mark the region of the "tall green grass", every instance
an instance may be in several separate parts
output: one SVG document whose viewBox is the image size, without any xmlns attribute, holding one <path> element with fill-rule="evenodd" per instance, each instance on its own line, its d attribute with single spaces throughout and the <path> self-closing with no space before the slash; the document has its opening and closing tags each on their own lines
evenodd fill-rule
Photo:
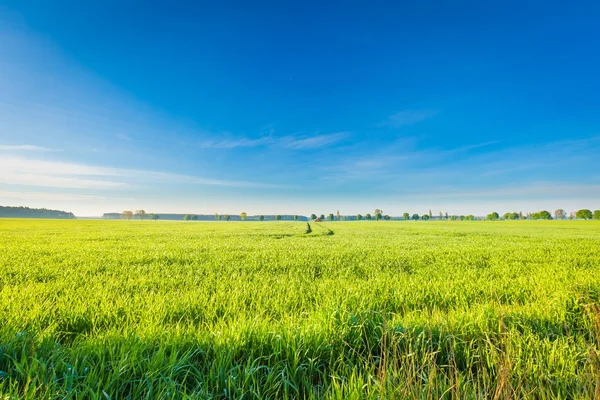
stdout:
<svg viewBox="0 0 600 400">
<path fill-rule="evenodd" d="M 600 398 L 600 224 L 591 221 L 443 222 L 382 222 L 322 223 L 306 235 L 306 223 L 185 223 L 167 222 L 0 220 L 0 398 L 60 399 L 307 398 L 354 399 L 408 398 L 499 399 L 503 398 L 578 399 Z"/>
</svg>

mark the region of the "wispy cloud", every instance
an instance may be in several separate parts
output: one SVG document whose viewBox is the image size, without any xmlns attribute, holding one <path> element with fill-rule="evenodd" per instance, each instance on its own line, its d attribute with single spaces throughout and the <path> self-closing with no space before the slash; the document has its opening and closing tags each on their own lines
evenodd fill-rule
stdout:
<svg viewBox="0 0 600 400">
<path fill-rule="evenodd" d="M 0 151 L 22 151 L 43 152 L 51 152 L 58 151 L 60 150 L 39 146 L 26 144 L 23 144 L 19 145 L 0 145 Z"/>
<path fill-rule="evenodd" d="M 223 180 L 167 172 L 133 169 L 105 167 L 66 162 L 39 160 L 14 156 L 0 158 L 0 183 L 4 184 L 61 188 L 94 189 L 118 189 L 146 184 L 155 185 L 162 183 L 179 183 L 246 188 L 279 188 L 284 186 L 280 185 L 245 181 Z"/>
<path fill-rule="evenodd" d="M 38 200 L 61 201 L 78 201 L 101 200 L 108 199 L 104 196 L 82 195 L 80 194 L 58 193 L 38 192 L 26 192 L 4 191 L 0 191 L 0 199 L 30 200 Z"/>
<path fill-rule="evenodd" d="M 336 132 L 338 133 L 311 135 L 299 135 L 295 136 L 291 135 L 277 137 L 275 136 L 264 136 L 256 139 L 246 138 L 236 138 L 204 140 L 196 144 L 197 147 L 208 149 L 227 149 L 244 148 L 267 147 L 276 147 L 297 150 L 304 150 L 315 149 L 325 147 L 341 141 L 350 134 L 347 132 Z"/>
<path fill-rule="evenodd" d="M 430 118 L 436 115 L 438 112 L 434 110 L 403 110 L 389 116 L 386 120 L 379 124 L 379 126 L 385 126 L 393 128 L 399 128 L 405 126 L 412 125 Z"/>
<path fill-rule="evenodd" d="M 257 147 L 272 144 L 274 141 L 274 139 L 270 137 L 262 137 L 257 139 L 241 138 L 218 140 L 208 140 L 202 141 L 197 144 L 197 147 L 203 148 L 222 149 L 247 148 Z"/>
<path fill-rule="evenodd" d="M 347 132 L 340 132 L 338 133 L 328 134 L 302 138 L 289 138 L 290 141 L 284 145 L 284 147 L 298 150 L 319 148 L 334 144 L 346 138 L 350 134 Z"/>
</svg>

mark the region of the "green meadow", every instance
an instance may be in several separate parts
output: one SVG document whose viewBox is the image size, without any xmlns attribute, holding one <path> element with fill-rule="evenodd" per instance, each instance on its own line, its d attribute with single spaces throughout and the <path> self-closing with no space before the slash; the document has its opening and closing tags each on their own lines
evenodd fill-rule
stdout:
<svg viewBox="0 0 600 400">
<path fill-rule="evenodd" d="M 311 223 L 312 232 L 307 235 L 305 222 L 199 222 L 8 220 L 0 220 L 0 399 L 263 399 L 308 398 L 343 399 L 493 399 L 524 398 L 549 399 L 600 399 L 600 223 L 595 221 L 428 222 L 400 221 Z"/>
</svg>

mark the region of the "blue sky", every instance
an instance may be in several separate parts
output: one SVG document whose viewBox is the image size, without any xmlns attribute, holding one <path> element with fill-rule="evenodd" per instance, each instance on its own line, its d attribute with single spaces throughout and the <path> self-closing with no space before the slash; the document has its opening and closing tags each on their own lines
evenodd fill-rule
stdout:
<svg viewBox="0 0 600 400">
<path fill-rule="evenodd" d="M 589 208 L 600 208 L 600 78 L 599 26 L 600 6 L 595 2 L 556 3 L 546 2 L 332 2 L 296 3 L 198 2 L 177 4 L 128 2 L 0 1 L 0 204 L 64 209 L 83 216 L 139 208 L 158 212 L 229 213 L 367 213 L 379 208 L 392 215 L 441 211 L 456 214 Z"/>
</svg>

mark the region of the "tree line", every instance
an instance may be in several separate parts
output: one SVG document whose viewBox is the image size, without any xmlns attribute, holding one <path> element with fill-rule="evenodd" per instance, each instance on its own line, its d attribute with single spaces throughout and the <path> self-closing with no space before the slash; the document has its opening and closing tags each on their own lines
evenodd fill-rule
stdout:
<svg viewBox="0 0 600 400">
<path fill-rule="evenodd" d="M 54 210 L 42 208 L 40 209 L 25 207 L 0 206 L 0 218 L 39 218 L 62 219 L 76 219 L 73 213 L 60 210 Z"/>
<path fill-rule="evenodd" d="M 340 214 L 339 209 L 336 213 L 322 214 L 311 214 L 309 218 L 297 215 L 260 215 L 250 216 L 244 211 L 237 216 L 216 213 L 211 216 L 204 214 L 200 215 L 194 214 L 165 214 L 168 219 L 175 219 L 187 221 L 209 220 L 224 221 L 236 220 L 241 221 L 252 220 L 257 221 L 272 220 L 279 221 L 284 220 L 305 221 L 310 220 L 314 222 L 331 221 L 356 220 L 377 221 L 384 220 L 427 221 L 431 220 L 472 221 L 479 219 L 472 215 L 449 215 L 440 211 L 438 218 L 433 216 L 431 210 L 427 213 L 420 215 L 416 213 L 411 214 L 406 212 L 400 217 L 392 217 L 386 214 L 380 209 L 375 209 L 374 213 L 358 214 L 354 216 L 344 216 Z M 589 220 L 593 219 L 600 220 L 600 210 L 581 209 L 568 215 L 564 209 L 556 209 L 553 214 L 546 210 L 532 213 L 514 212 L 508 212 L 500 216 L 497 211 L 486 215 L 485 219 L 490 221 L 501 220 L 555 220 L 578 219 Z M 120 217 L 122 219 L 157 220 L 161 218 L 161 214 L 148 213 L 144 210 L 126 210 L 121 213 L 106 213 L 103 217 L 108 219 Z"/>
</svg>

